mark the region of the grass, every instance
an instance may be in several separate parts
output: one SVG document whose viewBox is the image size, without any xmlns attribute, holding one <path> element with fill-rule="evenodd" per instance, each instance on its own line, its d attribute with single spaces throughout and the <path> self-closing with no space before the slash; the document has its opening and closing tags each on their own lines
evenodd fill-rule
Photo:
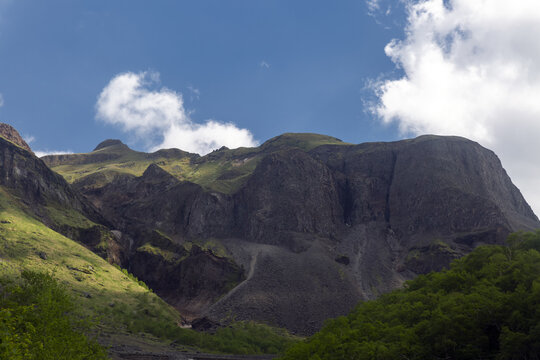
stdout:
<svg viewBox="0 0 540 360">
<path fill-rule="evenodd" d="M 261 147 L 262 149 L 275 148 L 294 147 L 305 151 L 309 151 L 321 145 L 352 145 L 342 141 L 339 139 L 329 136 L 311 133 L 286 133 L 273 138 L 265 142 Z"/>
<path fill-rule="evenodd" d="M 183 245 L 186 250 L 190 251 L 193 244 L 198 245 L 201 249 L 206 250 L 210 250 L 214 255 L 225 258 L 231 258 L 231 256 L 225 247 L 219 239 L 213 238 L 207 238 L 203 239 L 198 239 L 191 241 L 185 242 Z"/>
<path fill-rule="evenodd" d="M 162 258 L 168 263 L 173 263 L 177 264 L 183 259 L 180 255 L 174 252 L 166 250 L 148 243 L 147 243 L 137 248 L 136 252 L 142 252 L 160 256 Z"/>
<path fill-rule="evenodd" d="M 107 331 L 122 331 L 129 330 L 129 326 L 123 319 L 126 311 L 143 319 L 149 317 L 143 312 L 159 313 L 164 322 L 178 322 L 181 316 L 171 307 L 166 304 L 154 294 L 86 248 L 46 227 L 42 223 L 28 215 L 16 206 L 17 200 L 12 197 L 2 188 L 0 194 L 0 273 L 16 275 L 25 270 L 52 273 L 57 280 L 67 285 L 75 298 L 82 315 L 91 316 L 98 314 L 106 314 L 100 322 Z M 147 298 L 147 308 L 141 308 L 141 298 Z"/>
<path fill-rule="evenodd" d="M 26 270 L 50 274 L 58 281 L 65 285 L 75 302 L 79 316 L 95 319 L 99 325 L 94 331 L 107 336 L 113 344 L 116 337 L 147 339 L 154 339 L 165 344 L 175 342 L 176 346 L 189 350 L 240 354 L 278 352 L 297 340 L 282 330 L 254 323 L 238 323 L 219 331 L 214 335 L 198 332 L 180 327 L 181 317 L 179 313 L 156 295 L 143 283 L 126 271 L 110 264 L 83 246 L 55 232 L 25 212 L 19 200 L 0 186 L 0 274 L 5 278 L 19 278 L 21 273 Z M 65 221 L 84 226 L 84 220 L 66 210 L 52 208 L 51 212 L 58 217 L 65 217 Z M 163 256 L 168 257 L 170 252 L 147 243 L 140 251 L 157 251 Z"/>
<path fill-rule="evenodd" d="M 63 207 L 58 204 L 48 204 L 45 208 L 50 219 L 56 224 L 62 225 L 66 225 L 73 228 L 86 229 L 90 228 L 97 225 L 97 224 L 91 221 L 79 212 L 74 210 Z"/>
<path fill-rule="evenodd" d="M 85 187 L 96 188 L 103 186 L 121 174 L 141 176 L 150 164 L 155 163 L 178 179 L 190 181 L 200 185 L 206 189 L 227 194 L 232 194 L 239 190 L 255 169 L 264 154 L 289 148 L 296 148 L 307 151 L 322 145 L 349 145 L 336 138 L 315 134 L 297 134 L 287 133 L 269 140 L 257 148 L 248 148 L 226 149 L 215 151 L 203 157 L 197 158 L 194 154 L 182 153 L 171 156 L 159 152 L 150 154 L 134 151 L 123 145 L 117 145 L 103 148 L 88 154 L 75 154 L 66 157 L 73 161 L 50 166 L 70 183 L 82 180 L 90 175 L 95 175 Z"/>
</svg>

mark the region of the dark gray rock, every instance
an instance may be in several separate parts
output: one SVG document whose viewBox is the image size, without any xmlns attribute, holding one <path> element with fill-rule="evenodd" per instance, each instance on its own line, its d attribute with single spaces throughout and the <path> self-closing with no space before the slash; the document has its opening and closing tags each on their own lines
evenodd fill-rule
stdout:
<svg viewBox="0 0 540 360">
<path fill-rule="evenodd" d="M 509 232 L 540 228 L 538 219 L 509 178 L 495 154 L 476 143 L 460 137 L 423 136 L 415 139 L 386 143 L 369 143 L 357 145 L 286 146 L 295 136 L 290 134 L 286 139 L 278 137 L 248 154 L 242 152 L 242 158 L 257 157 L 257 167 L 235 193 L 226 194 L 208 190 L 197 184 L 178 180 L 155 164 L 150 166 L 141 177 L 118 175 L 101 187 L 93 187 L 92 177 L 83 178 L 73 185 L 89 198 L 113 226 L 131 239 L 128 254 L 129 270 L 147 283 L 179 310 L 220 323 L 226 323 L 231 319 L 260 321 L 287 328 L 299 334 L 309 334 L 317 330 L 326 318 L 345 314 L 359 301 L 373 298 L 398 287 L 416 275 L 441 269 L 481 244 L 503 244 Z M 231 161 L 230 150 L 222 149 L 203 157 L 194 157 L 189 161 Z M 211 250 L 200 248 L 188 252 L 184 247 L 186 243 L 216 244 L 228 255 L 216 256 Z M 148 243 L 167 252 L 168 258 L 136 250 Z M 232 168 L 222 174 L 220 179 L 231 179 L 241 173 Z"/>
</svg>

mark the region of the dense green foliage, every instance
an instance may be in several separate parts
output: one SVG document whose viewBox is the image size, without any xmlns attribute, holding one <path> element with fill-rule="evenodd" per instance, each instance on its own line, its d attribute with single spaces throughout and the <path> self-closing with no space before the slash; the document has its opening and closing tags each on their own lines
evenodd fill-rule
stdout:
<svg viewBox="0 0 540 360">
<path fill-rule="evenodd" d="M 502 359 L 540 359 L 540 231 L 533 233 L 518 233 L 510 236 L 508 242 L 511 246 L 481 246 L 467 256 L 454 262 L 449 270 L 421 276 L 407 283 L 405 288 L 383 296 L 377 300 L 361 303 L 347 316 L 328 321 L 320 332 L 307 340 L 290 348 L 283 359 Z"/>
<path fill-rule="evenodd" d="M 281 352 L 298 340 L 283 329 L 275 328 L 262 324 L 251 322 L 235 322 L 228 327 L 220 328 L 214 334 L 207 332 L 200 332 L 190 329 L 180 327 L 174 323 L 163 321 L 158 315 L 150 314 L 146 317 L 133 317 L 129 312 L 125 312 L 125 318 L 118 318 L 127 324 L 127 329 L 131 334 L 146 333 L 151 334 L 160 339 L 171 341 L 178 345 L 196 350 L 215 353 L 242 354 L 276 354 Z M 119 303 L 116 314 L 124 312 L 125 308 Z"/>
<path fill-rule="evenodd" d="M 106 359 L 106 352 L 96 341 L 87 337 L 83 332 L 88 329 L 89 323 L 76 315 L 75 311 L 75 304 L 66 290 L 48 274 L 28 271 L 23 271 L 20 279 L 17 283 L 2 278 L 0 292 L 0 359 L 97 359 Z"/>
<path fill-rule="evenodd" d="M 238 322 L 228 327 L 218 329 L 216 333 L 212 334 L 181 329 L 175 330 L 175 336 L 180 343 L 187 344 L 203 349 L 225 353 L 238 354 L 273 354 L 281 352 L 295 341 L 285 331 L 264 325 L 251 322 Z"/>
</svg>

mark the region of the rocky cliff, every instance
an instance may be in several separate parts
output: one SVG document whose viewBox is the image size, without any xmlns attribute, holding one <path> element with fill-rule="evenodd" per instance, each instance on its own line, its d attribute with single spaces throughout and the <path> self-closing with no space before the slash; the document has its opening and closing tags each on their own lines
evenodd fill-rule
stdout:
<svg viewBox="0 0 540 360">
<path fill-rule="evenodd" d="M 509 232 L 540 227 L 539 221 L 508 176 L 494 153 L 467 139 L 456 137 L 423 136 L 415 139 L 387 143 L 345 144 L 336 139 L 312 134 L 286 134 L 270 140 L 258 148 L 229 150 L 224 148 L 203 157 L 171 149 L 152 154 L 136 153 L 117 141 L 104 142 L 89 154 L 45 157 L 47 163 L 73 182 L 73 187 L 85 195 L 114 227 L 123 243 L 129 243 L 126 264 L 133 273 L 147 282 L 179 309 L 195 317 L 204 316 L 217 321 L 251 319 L 285 327 L 302 335 L 316 331 L 326 318 L 346 314 L 359 300 L 372 298 L 397 287 L 418 274 L 440 269 L 479 245 L 502 243 Z"/>
<path fill-rule="evenodd" d="M 85 245 L 96 253 L 112 262 L 120 263 L 124 260 L 124 244 L 119 244 L 109 229 L 110 223 L 97 211 L 95 207 L 76 191 L 59 175 L 49 169 L 45 163 L 34 155 L 13 128 L 6 124 L 0 124 L 0 186 L 19 200 L 19 206 L 29 214 L 36 218 L 52 229 L 64 235 Z M 8 128 L 8 133 L 3 132 Z"/>
</svg>

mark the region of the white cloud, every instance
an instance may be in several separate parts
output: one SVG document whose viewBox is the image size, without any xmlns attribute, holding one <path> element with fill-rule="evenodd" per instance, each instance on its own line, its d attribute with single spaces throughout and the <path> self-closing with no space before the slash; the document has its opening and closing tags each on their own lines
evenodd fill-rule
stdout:
<svg viewBox="0 0 540 360">
<path fill-rule="evenodd" d="M 259 66 L 262 68 L 268 69 L 272 66 L 269 63 L 263 60 L 263 62 L 262 60 L 259 64 Z"/>
<path fill-rule="evenodd" d="M 51 150 L 46 150 L 42 151 L 34 151 L 34 152 L 37 157 L 41 157 L 49 155 L 56 155 L 73 154 L 73 152 L 68 150 L 67 151 Z"/>
<path fill-rule="evenodd" d="M 364 0 L 367 8 L 367 14 L 373 17 L 377 23 L 387 29 L 391 27 L 397 26 L 396 19 L 388 19 L 387 17 L 391 15 L 394 11 L 394 10 L 402 8 L 404 4 L 407 0 Z M 389 26 L 390 23 L 393 26 Z"/>
<path fill-rule="evenodd" d="M 380 0 L 366 0 L 366 4 L 368 9 L 368 13 L 371 14 L 372 14 L 380 9 Z"/>
<path fill-rule="evenodd" d="M 4 105 L 4 100 L 2 95 L 0 92 L 0 107 Z"/>
<path fill-rule="evenodd" d="M 408 24 L 403 41 L 394 40 L 386 46 L 385 53 L 403 70 L 404 76 L 398 79 L 379 82 L 375 88 L 380 102 L 372 109 L 385 123 L 397 122 L 402 135 L 430 133 L 460 135 L 473 139 L 496 152 L 516 184 L 522 191 L 536 213 L 540 215 L 540 190 L 537 180 L 540 176 L 540 168 L 537 157 L 540 152 L 540 46 L 540 2 L 536 0 L 447 0 L 424 0 L 408 2 Z"/>
<path fill-rule="evenodd" d="M 99 95 L 96 106 L 97 118 L 107 123 L 119 126 L 125 131 L 135 134 L 139 140 L 144 141 L 149 150 L 175 147 L 186 151 L 205 154 L 224 145 L 230 148 L 256 146 L 257 144 L 249 130 L 241 129 L 230 123 L 222 123 L 211 119 L 202 124 L 193 123 L 184 108 L 181 94 L 166 88 L 152 89 L 159 81 L 159 74 L 148 72 L 135 73 L 127 72 L 114 77 Z"/>
</svg>

